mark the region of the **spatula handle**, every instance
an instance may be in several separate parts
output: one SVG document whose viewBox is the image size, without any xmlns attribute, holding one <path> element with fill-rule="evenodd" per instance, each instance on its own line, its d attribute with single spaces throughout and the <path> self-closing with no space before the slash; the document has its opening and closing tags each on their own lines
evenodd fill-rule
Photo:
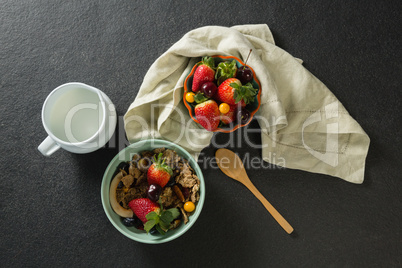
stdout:
<svg viewBox="0 0 402 268">
<path fill-rule="evenodd" d="M 283 217 L 266 199 L 251 182 L 249 182 L 244 184 L 260 201 L 268 211 L 287 233 L 290 234 L 292 233 L 294 229 L 293 228 Z"/>
</svg>

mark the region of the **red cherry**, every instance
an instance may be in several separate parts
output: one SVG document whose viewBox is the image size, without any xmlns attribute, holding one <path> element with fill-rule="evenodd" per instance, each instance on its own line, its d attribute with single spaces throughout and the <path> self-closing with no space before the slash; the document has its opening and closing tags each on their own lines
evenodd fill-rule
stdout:
<svg viewBox="0 0 402 268">
<path fill-rule="evenodd" d="M 205 82 L 207 83 L 203 83 L 201 87 L 201 91 L 203 92 L 206 97 L 210 98 L 215 95 L 215 94 L 217 91 L 217 86 L 212 82 Z"/>
<path fill-rule="evenodd" d="M 147 193 L 147 197 L 152 201 L 157 202 L 162 191 L 162 187 L 160 185 L 156 184 L 150 184 Z"/>
<path fill-rule="evenodd" d="M 253 73 L 251 69 L 247 66 L 242 67 L 238 68 L 236 75 L 236 79 L 237 78 L 240 80 L 243 85 L 247 84 L 247 83 L 252 81 L 253 77 Z"/>
<path fill-rule="evenodd" d="M 249 111 L 244 108 L 240 110 L 237 113 L 237 121 L 242 124 L 246 124 L 250 118 L 251 115 Z"/>
</svg>

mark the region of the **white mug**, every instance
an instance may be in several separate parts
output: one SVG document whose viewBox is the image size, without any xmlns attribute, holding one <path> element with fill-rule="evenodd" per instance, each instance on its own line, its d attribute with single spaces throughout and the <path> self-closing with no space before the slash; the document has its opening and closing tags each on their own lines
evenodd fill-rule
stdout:
<svg viewBox="0 0 402 268">
<path fill-rule="evenodd" d="M 114 105 L 108 97 L 100 90 L 91 86 L 82 83 L 72 82 L 60 86 L 55 89 L 49 94 L 44 103 L 42 109 L 42 122 L 48 136 L 39 146 L 38 149 L 43 155 L 49 156 L 60 148 L 62 148 L 70 152 L 82 154 L 92 152 L 104 146 L 111 138 L 115 130 L 117 122 L 117 117 Z"/>
</svg>

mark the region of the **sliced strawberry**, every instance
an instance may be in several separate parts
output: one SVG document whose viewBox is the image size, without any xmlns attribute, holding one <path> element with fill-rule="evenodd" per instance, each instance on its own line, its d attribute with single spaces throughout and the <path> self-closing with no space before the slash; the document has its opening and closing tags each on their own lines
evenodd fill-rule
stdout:
<svg viewBox="0 0 402 268">
<path fill-rule="evenodd" d="M 219 125 L 220 119 L 220 114 L 219 109 L 217 103 L 213 100 L 208 100 L 206 101 L 196 105 L 195 108 L 195 113 L 197 120 L 201 126 L 210 131 L 213 131 L 217 129 Z"/>
<path fill-rule="evenodd" d="M 215 72 L 214 68 L 215 68 L 214 58 L 210 57 L 204 57 L 201 62 L 196 69 L 194 73 L 192 86 L 192 90 L 193 92 L 197 92 L 199 91 L 202 84 L 206 82 L 213 82 L 215 77 Z"/>
</svg>

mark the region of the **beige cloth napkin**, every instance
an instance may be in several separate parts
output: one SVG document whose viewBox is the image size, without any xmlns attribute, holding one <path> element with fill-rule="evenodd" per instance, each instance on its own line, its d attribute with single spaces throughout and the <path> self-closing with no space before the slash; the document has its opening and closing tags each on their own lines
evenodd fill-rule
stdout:
<svg viewBox="0 0 402 268">
<path fill-rule="evenodd" d="M 324 84 L 302 66 L 301 61 L 275 45 L 273 37 L 267 25 L 242 25 L 231 27 L 207 26 L 190 31 L 155 61 L 147 73 L 137 96 L 124 116 L 125 128 L 129 143 L 148 138 L 161 138 L 175 142 L 196 155 L 210 143 L 213 133 L 206 131 L 189 117 L 188 112 L 182 101 L 184 80 L 192 67 L 203 55 L 232 55 L 245 60 L 250 49 L 254 49 L 247 63 L 254 69 L 261 84 L 261 106 L 255 116 L 261 128 L 262 158 L 266 161 L 280 166 L 336 176 L 352 183 L 362 183 L 364 178 L 365 161 L 370 141 L 368 136 L 360 126 L 349 114 L 343 106 Z"/>
</svg>

